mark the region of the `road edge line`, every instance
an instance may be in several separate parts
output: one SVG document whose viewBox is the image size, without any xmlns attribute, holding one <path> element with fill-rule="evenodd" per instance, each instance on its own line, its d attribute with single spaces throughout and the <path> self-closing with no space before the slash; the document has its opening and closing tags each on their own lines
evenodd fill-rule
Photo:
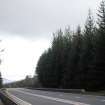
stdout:
<svg viewBox="0 0 105 105">
<path fill-rule="evenodd" d="M 33 94 L 28 92 L 24 92 L 20 90 L 14 90 L 21 93 L 30 95 L 41 98 L 55 101 L 64 103 L 68 104 L 79 105 L 91 105 L 86 103 L 70 100 L 60 98 L 56 98 L 54 97 L 41 95 L 37 94 Z"/>
<path fill-rule="evenodd" d="M 28 102 L 21 99 L 7 91 L 6 92 L 9 98 L 13 101 L 18 105 L 33 105 Z"/>
</svg>

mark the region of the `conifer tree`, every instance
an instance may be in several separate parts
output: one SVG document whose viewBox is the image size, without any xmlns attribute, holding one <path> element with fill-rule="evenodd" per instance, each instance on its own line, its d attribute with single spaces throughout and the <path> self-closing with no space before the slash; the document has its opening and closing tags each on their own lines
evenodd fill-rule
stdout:
<svg viewBox="0 0 105 105">
<path fill-rule="evenodd" d="M 83 41 L 81 51 L 79 65 L 79 71 L 78 75 L 80 75 L 76 78 L 78 78 L 80 85 L 79 83 L 80 87 L 80 88 L 84 88 L 87 89 L 88 87 L 88 75 L 89 77 L 88 72 L 90 70 L 89 66 L 91 62 L 93 59 L 94 43 L 93 45 L 94 41 L 94 28 L 95 30 L 94 22 L 90 9 L 89 11 L 87 20 L 85 24 L 85 28 L 83 34 Z"/>
<path fill-rule="evenodd" d="M 96 38 L 95 49 L 94 59 L 92 64 L 91 66 L 90 75 L 89 73 L 90 80 L 88 81 L 91 81 L 89 85 L 90 86 L 89 88 L 93 90 L 97 90 L 105 88 L 105 1 L 102 1 L 100 5 L 98 16 L 98 23 L 97 21 L 98 25 L 98 29 Z"/>
</svg>

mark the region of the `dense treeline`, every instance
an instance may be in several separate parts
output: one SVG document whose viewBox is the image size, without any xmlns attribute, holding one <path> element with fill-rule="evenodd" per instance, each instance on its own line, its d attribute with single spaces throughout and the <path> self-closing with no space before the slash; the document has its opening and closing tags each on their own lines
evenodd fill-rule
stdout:
<svg viewBox="0 0 105 105">
<path fill-rule="evenodd" d="M 90 9 L 89 12 L 88 17 L 85 24 L 84 28 L 81 32 L 81 28 L 82 27 L 78 26 L 76 32 L 71 31 L 69 27 L 64 30 L 66 31 L 59 30 L 53 35 L 54 37 L 53 39 L 51 48 L 50 48 L 42 54 L 38 62 L 36 69 L 36 73 L 38 74 L 38 78 L 40 82 L 43 87 L 52 88 L 83 88 L 87 90 L 100 90 L 105 89 L 105 3 L 103 0 L 100 5 L 98 13 L 98 17 L 97 22 L 95 22 L 92 15 Z"/>
</svg>

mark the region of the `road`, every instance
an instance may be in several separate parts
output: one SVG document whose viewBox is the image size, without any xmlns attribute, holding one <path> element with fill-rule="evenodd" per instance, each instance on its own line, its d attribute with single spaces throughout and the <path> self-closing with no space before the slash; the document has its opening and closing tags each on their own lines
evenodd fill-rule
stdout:
<svg viewBox="0 0 105 105">
<path fill-rule="evenodd" d="M 89 95 L 73 94 L 69 93 L 55 92 L 43 91 L 37 90 L 33 90 L 21 88 L 10 88 L 12 89 L 8 89 L 8 92 L 12 94 L 14 96 L 20 99 L 29 103 L 29 105 L 105 105 L 105 97 L 103 96 L 95 96 Z"/>
</svg>

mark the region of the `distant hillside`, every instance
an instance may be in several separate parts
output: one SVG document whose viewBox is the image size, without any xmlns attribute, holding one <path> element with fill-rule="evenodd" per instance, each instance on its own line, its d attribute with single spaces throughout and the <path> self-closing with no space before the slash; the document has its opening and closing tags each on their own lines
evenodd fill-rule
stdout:
<svg viewBox="0 0 105 105">
<path fill-rule="evenodd" d="M 13 81 L 3 78 L 3 84 L 12 83 Z"/>
</svg>

